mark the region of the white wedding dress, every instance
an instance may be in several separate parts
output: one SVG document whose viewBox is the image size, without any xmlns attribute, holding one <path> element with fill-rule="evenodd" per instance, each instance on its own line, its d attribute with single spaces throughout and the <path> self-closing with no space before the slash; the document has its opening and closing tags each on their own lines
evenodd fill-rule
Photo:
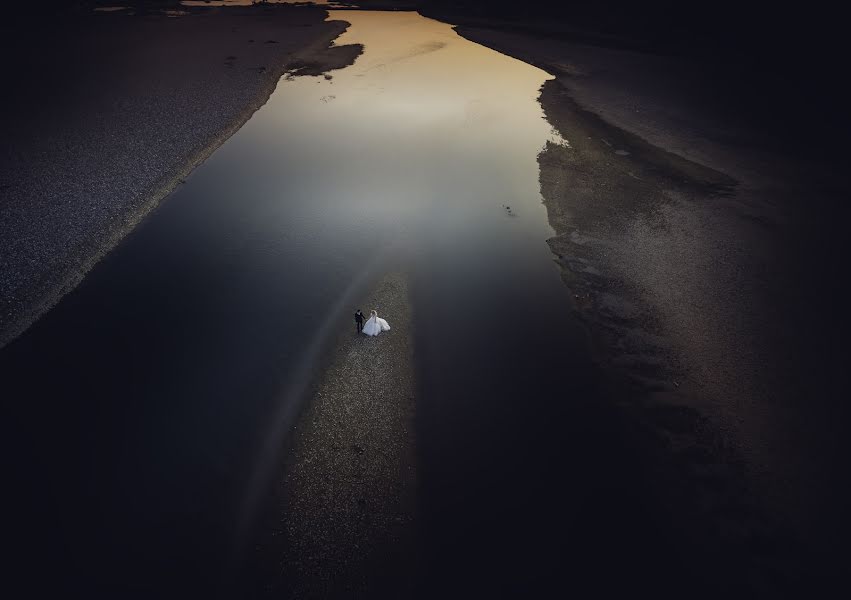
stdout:
<svg viewBox="0 0 851 600">
<path fill-rule="evenodd" d="M 370 317 L 364 325 L 362 330 L 364 334 L 371 336 L 376 336 L 383 331 L 389 331 L 390 327 L 387 321 L 377 316 L 377 312 L 373 310 Z"/>
</svg>

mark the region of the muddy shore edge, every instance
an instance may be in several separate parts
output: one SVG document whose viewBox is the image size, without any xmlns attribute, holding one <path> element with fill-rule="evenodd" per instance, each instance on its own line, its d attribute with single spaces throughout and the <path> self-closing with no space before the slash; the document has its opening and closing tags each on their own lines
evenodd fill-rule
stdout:
<svg viewBox="0 0 851 600">
<path fill-rule="evenodd" d="M 6 100 L 17 119 L 3 126 L 8 149 L 0 157 L 0 180 L 3 196 L 0 206 L 0 254 L 3 263 L 0 284 L 0 348 L 14 340 L 82 281 L 88 271 L 106 255 L 266 102 L 282 76 L 323 75 L 352 64 L 363 49 L 358 45 L 334 46 L 333 41 L 349 27 L 345 21 L 327 21 L 328 11 L 314 6 L 264 6 L 190 9 L 180 16 L 101 13 L 76 17 L 78 30 L 55 23 L 42 24 L 50 44 L 28 49 L 9 77 L 22 93 Z M 59 54 L 64 64 L 52 82 L 32 81 L 32 74 L 54 65 Z M 150 51 L 138 54 L 133 45 L 144 38 Z M 16 50 L 21 43 L 16 35 L 3 42 Z"/>
</svg>

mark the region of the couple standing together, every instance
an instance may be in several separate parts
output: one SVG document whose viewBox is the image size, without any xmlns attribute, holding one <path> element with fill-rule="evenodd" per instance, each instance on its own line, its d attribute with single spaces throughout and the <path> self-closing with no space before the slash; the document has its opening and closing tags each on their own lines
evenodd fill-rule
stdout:
<svg viewBox="0 0 851 600">
<path fill-rule="evenodd" d="M 376 336 L 383 331 L 388 331 L 390 327 L 387 321 L 377 316 L 377 311 L 375 310 L 371 311 L 370 317 L 364 324 L 364 316 L 360 309 L 358 309 L 355 314 L 355 318 L 357 330 L 358 333 L 362 332 L 367 335 L 372 336 Z"/>
</svg>

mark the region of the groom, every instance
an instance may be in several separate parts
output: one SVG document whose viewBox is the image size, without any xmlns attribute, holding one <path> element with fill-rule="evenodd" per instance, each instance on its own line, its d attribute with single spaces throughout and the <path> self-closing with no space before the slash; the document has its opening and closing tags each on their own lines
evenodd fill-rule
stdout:
<svg viewBox="0 0 851 600">
<path fill-rule="evenodd" d="M 363 328 L 364 316 L 360 309 L 357 309 L 355 316 L 354 314 L 356 323 L 357 333 L 361 333 Z"/>
</svg>

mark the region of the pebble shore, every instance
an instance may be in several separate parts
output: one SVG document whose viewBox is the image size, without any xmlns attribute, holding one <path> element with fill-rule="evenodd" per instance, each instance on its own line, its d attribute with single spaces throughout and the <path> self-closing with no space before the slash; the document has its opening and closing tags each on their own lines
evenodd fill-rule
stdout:
<svg viewBox="0 0 851 600">
<path fill-rule="evenodd" d="M 391 330 L 374 337 L 355 333 L 355 323 L 338 341 L 331 365 L 323 374 L 311 401 L 292 432 L 292 448 L 280 480 L 275 524 L 257 547 L 257 564 L 267 563 L 261 578 L 264 593 L 285 592 L 292 598 L 339 597 L 382 597 L 391 593 L 397 597 L 412 597 L 415 583 L 416 544 L 414 400 L 415 384 L 413 361 L 412 319 L 407 276 L 397 273 L 385 276 L 360 305 L 365 313 L 374 308 L 391 324 Z"/>
<path fill-rule="evenodd" d="M 84 275 L 265 102 L 284 73 L 319 74 L 351 64 L 362 48 L 358 45 L 331 47 L 332 42 L 348 27 L 344 21 L 326 21 L 327 12 L 317 7 L 283 6 L 185 10 L 181 16 L 98 13 L 74 17 L 72 22 L 40 23 L 43 44 L 4 35 L 0 48 L 17 57 L 6 77 L 17 93 L 4 97 L 7 118 L 2 128 L 4 143 L 0 159 L 0 348 L 11 341 L 82 280 Z"/>
</svg>

